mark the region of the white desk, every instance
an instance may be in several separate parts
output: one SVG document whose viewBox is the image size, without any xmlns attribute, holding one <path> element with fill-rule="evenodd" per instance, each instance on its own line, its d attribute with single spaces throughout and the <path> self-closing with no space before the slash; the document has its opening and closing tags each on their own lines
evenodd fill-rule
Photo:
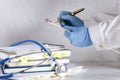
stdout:
<svg viewBox="0 0 120 80">
<path fill-rule="evenodd" d="M 82 63 L 78 63 L 78 65 L 82 65 L 86 68 L 85 69 L 89 70 L 88 71 L 82 74 L 77 74 L 67 78 L 64 80 L 120 80 L 120 62 L 103 62 L 105 63 L 101 62 L 84 62 L 86 63 L 80 62 Z"/>
<path fill-rule="evenodd" d="M 120 80 L 120 63 L 118 62 L 103 62 L 105 63 L 101 62 L 80 62 L 75 64 L 77 64 L 77 66 L 84 66 L 84 69 L 87 69 L 87 72 L 83 73 L 78 73 L 80 74 L 73 75 L 69 77 L 64 78 L 63 80 Z M 61 80 L 59 79 L 48 79 L 51 80 Z M 38 80 L 37 78 L 36 80 Z M 47 80 L 46 78 L 45 80 Z"/>
</svg>

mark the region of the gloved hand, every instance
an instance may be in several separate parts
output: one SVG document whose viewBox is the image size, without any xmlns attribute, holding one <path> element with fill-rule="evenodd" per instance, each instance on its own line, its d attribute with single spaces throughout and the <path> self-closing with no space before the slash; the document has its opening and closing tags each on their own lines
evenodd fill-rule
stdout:
<svg viewBox="0 0 120 80">
<path fill-rule="evenodd" d="M 84 22 L 80 19 L 78 17 L 74 16 L 71 15 L 70 12 L 64 11 L 63 10 L 60 14 L 59 18 L 63 21 L 60 22 L 60 25 L 65 29 L 69 31 L 65 31 L 64 35 L 69 39 L 72 45 L 79 47 L 86 47 L 92 45 L 92 41 L 91 41 L 89 33 L 88 28 L 84 26 Z"/>
<path fill-rule="evenodd" d="M 60 23 L 61 26 L 64 27 L 66 25 L 74 27 L 83 26 L 84 24 L 84 22 L 80 19 L 78 17 L 74 16 L 71 15 L 70 12 L 64 11 L 62 11 L 59 16 L 58 19 L 62 19 L 62 21 Z"/>
</svg>

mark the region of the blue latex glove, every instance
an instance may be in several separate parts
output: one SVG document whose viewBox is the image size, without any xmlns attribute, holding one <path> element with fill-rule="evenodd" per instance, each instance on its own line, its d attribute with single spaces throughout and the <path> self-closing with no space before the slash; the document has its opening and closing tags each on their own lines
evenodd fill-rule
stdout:
<svg viewBox="0 0 120 80">
<path fill-rule="evenodd" d="M 86 47 L 92 45 L 92 41 L 91 41 L 89 33 L 88 28 L 84 26 L 84 22 L 80 19 L 78 17 L 74 16 L 71 15 L 70 12 L 64 11 L 63 10 L 60 14 L 59 18 L 62 20 L 60 23 L 61 26 L 67 30 L 69 31 L 65 31 L 64 35 L 69 39 L 72 45 L 79 47 Z"/>
</svg>

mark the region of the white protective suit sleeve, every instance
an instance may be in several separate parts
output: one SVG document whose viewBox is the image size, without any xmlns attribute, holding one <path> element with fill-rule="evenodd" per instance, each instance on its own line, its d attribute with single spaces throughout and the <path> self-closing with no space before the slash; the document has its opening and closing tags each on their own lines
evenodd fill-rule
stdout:
<svg viewBox="0 0 120 80">
<path fill-rule="evenodd" d="M 90 36 L 94 46 L 99 50 L 102 49 L 109 49 L 116 48 L 120 48 L 120 15 L 116 16 L 113 20 L 109 20 L 104 22 L 102 22 L 93 26 L 91 26 L 87 29 L 89 29 Z"/>
<path fill-rule="evenodd" d="M 92 25 L 88 27 L 90 36 L 93 43 L 93 47 L 94 45 L 97 49 L 98 50 L 103 50 L 116 48 L 120 48 L 120 15 L 118 15 L 114 17 L 114 16 L 103 13 L 99 14 L 98 16 L 94 16 L 91 20 L 91 22 L 95 25 Z"/>
</svg>

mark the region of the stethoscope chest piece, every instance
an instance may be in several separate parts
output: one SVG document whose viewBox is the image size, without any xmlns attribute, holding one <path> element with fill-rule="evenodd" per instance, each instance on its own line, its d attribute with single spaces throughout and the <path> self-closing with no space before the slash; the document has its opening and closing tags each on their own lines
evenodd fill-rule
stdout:
<svg viewBox="0 0 120 80">
<path fill-rule="evenodd" d="M 55 66 L 55 74 L 59 76 L 65 76 L 66 72 L 67 74 L 68 69 L 66 64 L 59 64 Z"/>
</svg>

